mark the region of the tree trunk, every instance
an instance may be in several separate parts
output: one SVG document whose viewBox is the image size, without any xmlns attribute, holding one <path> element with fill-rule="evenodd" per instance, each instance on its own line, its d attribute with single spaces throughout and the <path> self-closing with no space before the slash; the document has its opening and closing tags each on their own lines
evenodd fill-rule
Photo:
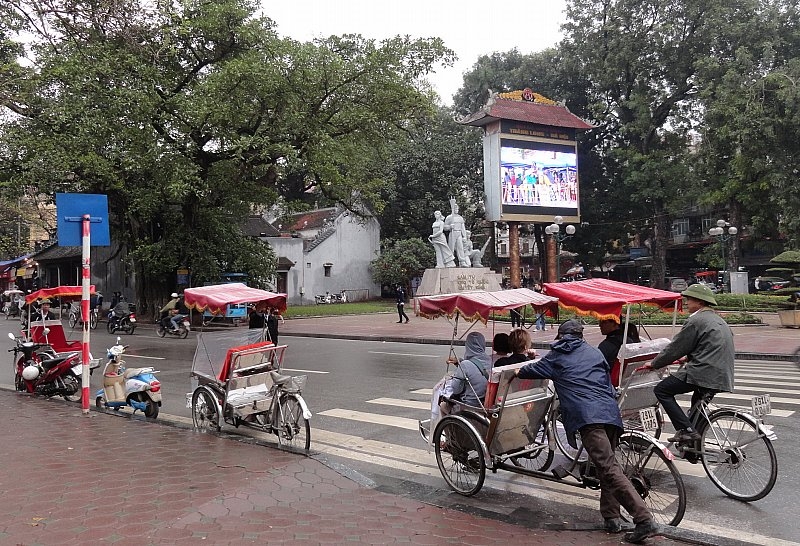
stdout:
<svg viewBox="0 0 800 546">
<path fill-rule="evenodd" d="M 666 249 L 671 228 L 671 218 L 668 216 L 659 202 L 656 210 L 656 214 L 654 218 L 654 233 L 652 247 L 652 264 L 650 286 L 654 288 L 665 289 L 666 265 Z"/>
</svg>

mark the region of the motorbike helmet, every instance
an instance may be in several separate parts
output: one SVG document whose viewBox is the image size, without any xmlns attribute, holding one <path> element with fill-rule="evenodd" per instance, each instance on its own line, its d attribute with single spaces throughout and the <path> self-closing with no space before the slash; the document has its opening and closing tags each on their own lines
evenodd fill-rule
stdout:
<svg viewBox="0 0 800 546">
<path fill-rule="evenodd" d="M 170 297 L 173 298 L 177 298 L 180 296 L 177 293 L 173 292 Z"/>
<path fill-rule="evenodd" d="M 39 375 L 39 370 L 37 366 L 33 365 L 29 365 L 24 368 L 22 372 L 22 377 L 27 381 L 31 381 L 36 380 Z"/>
</svg>

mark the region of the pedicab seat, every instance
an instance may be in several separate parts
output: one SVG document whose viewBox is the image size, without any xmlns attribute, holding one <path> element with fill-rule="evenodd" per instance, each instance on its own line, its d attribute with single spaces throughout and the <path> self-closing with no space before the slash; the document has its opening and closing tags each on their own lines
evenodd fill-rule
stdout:
<svg viewBox="0 0 800 546">
<path fill-rule="evenodd" d="M 227 393 L 226 398 L 227 404 L 236 409 L 238 414 L 243 416 L 268 410 L 271 402 L 269 391 L 273 384 L 270 372 L 279 368 L 272 356 L 277 350 L 286 346 L 276 347 L 270 343 L 229 351 L 226 361 L 230 375 L 227 386 Z"/>
<path fill-rule="evenodd" d="M 622 375 L 619 403 L 620 409 L 623 414 L 623 418 L 628 418 L 640 409 L 656 406 L 658 402 L 652 389 L 660 382 L 664 372 L 657 370 L 642 371 L 634 374 L 635 369 L 649 363 L 671 340 L 664 338 L 659 338 L 638 343 L 625 345 L 625 355 L 624 368 Z"/>
</svg>

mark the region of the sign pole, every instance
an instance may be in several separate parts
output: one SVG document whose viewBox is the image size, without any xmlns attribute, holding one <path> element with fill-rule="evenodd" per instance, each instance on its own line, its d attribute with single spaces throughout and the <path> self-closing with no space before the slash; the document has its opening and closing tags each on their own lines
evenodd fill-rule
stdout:
<svg viewBox="0 0 800 546">
<path fill-rule="evenodd" d="M 83 321 L 82 354 L 82 414 L 89 415 L 90 383 L 90 329 L 89 327 L 90 319 L 90 226 L 91 218 L 89 214 L 84 214 L 82 217 L 82 290 L 81 309 Z"/>
</svg>

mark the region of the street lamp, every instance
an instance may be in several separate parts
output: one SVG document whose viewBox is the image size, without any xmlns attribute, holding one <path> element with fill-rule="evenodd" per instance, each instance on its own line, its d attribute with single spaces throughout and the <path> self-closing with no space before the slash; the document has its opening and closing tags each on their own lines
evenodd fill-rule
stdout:
<svg viewBox="0 0 800 546">
<path fill-rule="evenodd" d="M 563 224 L 563 216 L 554 216 L 554 223 L 545 227 L 545 233 L 551 236 L 556 243 L 556 282 L 560 282 L 560 264 L 561 246 L 564 241 L 574 235 L 576 231 L 575 225 L 566 225 L 564 234 L 561 233 L 561 224 Z"/>
<path fill-rule="evenodd" d="M 716 227 L 710 228 L 708 232 L 712 237 L 716 237 L 720 244 L 723 267 L 723 270 L 729 272 L 726 256 L 726 250 L 727 242 L 732 239 L 735 238 L 738 233 L 738 228 L 730 225 L 727 221 L 721 219 L 716 222 Z M 723 290 L 727 287 L 728 281 L 725 280 L 725 274 L 723 271 Z M 728 273 L 728 279 L 730 279 L 730 275 Z"/>
</svg>

